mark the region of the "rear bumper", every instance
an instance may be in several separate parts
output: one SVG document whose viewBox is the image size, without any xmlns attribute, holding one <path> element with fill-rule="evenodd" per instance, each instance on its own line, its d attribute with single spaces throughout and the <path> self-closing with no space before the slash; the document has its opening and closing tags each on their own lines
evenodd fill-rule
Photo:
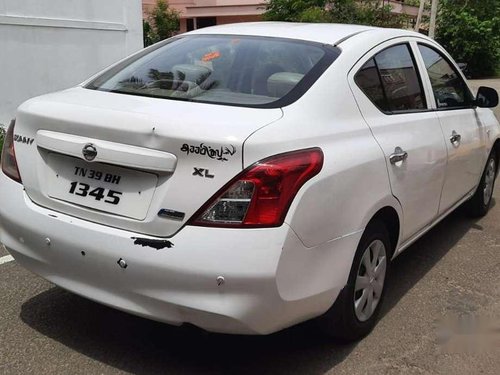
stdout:
<svg viewBox="0 0 500 375">
<path fill-rule="evenodd" d="M 174 247 L 160 249 L 134 244 L 132 237 L 145 237 L 133 233 L 82 220 L 39 207 L 28 198 L 20 185 L 9 179 L 0 172 L 0 239 L 19 264 L 59 286 L 100 303 L 141 316 L 177 325 L 190 323 L 210 331 L 247 334 L 267 334 L 322 314 L 330 307 L 347 280 L 350 252 L 354 253 L 359 236 L 353 235 L 331 242 L 326 246 L 311 249 L 305 247 L 286 224 L 279 228 L 247 230 L 239 230 L 193 227 L 186 227 L 170 239 Z M 118 265 L 118 259 L 124 259 L 128 266 L 124 269 Z M 220 275 L 225 281 L 221 286 L 216 282 Z M 325 267 L 325 261 L 332 262 L 330 267 Z"/>
</svg>

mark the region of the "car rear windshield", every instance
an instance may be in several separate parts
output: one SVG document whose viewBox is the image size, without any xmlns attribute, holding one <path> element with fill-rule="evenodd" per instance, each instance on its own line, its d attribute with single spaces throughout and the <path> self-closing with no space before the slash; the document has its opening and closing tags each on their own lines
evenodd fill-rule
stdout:
<svg viewBox="0 0 500 375">
<path fill-rule="evenodd" d="M 279 107 L 289 104 L 302 96 L 317 79 L 340 54 L 340 50 L 336 47 L 326 46 L 316 43 L 277 38 L 219 35 L 194 35 L 174 38 L 154 46 L 108 70 L 89 84 L 85 88 L 110 92 L 159 98 L 252 107 Z"/>
</svg>

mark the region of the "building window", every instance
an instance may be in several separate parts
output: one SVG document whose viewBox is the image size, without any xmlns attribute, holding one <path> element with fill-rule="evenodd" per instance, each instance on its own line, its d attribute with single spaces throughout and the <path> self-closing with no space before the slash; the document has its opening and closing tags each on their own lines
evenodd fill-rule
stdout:
<svg viewBox="0 0 500 375">
<path fill-rule="evenodd" d="M 214 26 L 218 23 L 216 21 L 216 17 L 200 17 L 196 18 L 196 28 L 199 29 L 206 27 L 213 26 Z"/>
</svg>

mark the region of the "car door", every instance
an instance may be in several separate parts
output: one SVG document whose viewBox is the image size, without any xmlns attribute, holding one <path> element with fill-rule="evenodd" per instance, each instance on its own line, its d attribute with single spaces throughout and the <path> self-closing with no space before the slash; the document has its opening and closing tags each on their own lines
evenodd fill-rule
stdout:
<svg viewBox="0 0 500 375">
<path fill-rule="evenodd" d="M 387 169 L 393 195 L 400 201 L 403 210 L 402 243 L 409 239 L 432 222 L 438 213 L 440 197 L 445 177 L 446 161 L 446 149 L 439 121 L 435 113 L 427 104 L 429 100 L 428 93 L 424 90 L 414 58 L 416 44 L 406 40 L 398 43 L 393 41 L 380 45 L 367 54 L 354 66 L 349 75 L 350 85 L 361 112 L 386 157 Z"/>
<path fill-rule="evenodd" d="M 429 79 L 433 97 L 431 104 L 435 107 L 444 134 L 448 155 L 447 171 L 440 206 L 440 213 L 444 213 L 476 187 L 479 181 L 485 163 L 486 147 L 485 132 L 473 106 L 473 97 L 463 78 L 459 73 L 458 69 L 445 54 L 435 46 L 421 42 L 417 45 L 426 69 L 423 75 L 425 80 Z"/>
</svg>

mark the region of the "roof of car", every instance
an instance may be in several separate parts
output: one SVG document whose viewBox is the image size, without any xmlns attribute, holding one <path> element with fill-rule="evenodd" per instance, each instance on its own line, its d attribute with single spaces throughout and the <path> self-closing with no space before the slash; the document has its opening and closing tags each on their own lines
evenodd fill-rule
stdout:
<svg viewBox="0 0 500 375">
<path fill-rule="evenodd" d="M 354 35 L 371 30 L 377 30 L 380 28 L 358 25 L 322 23 L 301 23 L 279 22 L 253 22 L 251 23 L 242 23 L 222 25 L 204 28 L 189 32 L 188 34 L 219 34 L 238 35 L 261 36 L 286 38 L 310 41 L 333 45 L 338 44 Z"/>
</svg>

